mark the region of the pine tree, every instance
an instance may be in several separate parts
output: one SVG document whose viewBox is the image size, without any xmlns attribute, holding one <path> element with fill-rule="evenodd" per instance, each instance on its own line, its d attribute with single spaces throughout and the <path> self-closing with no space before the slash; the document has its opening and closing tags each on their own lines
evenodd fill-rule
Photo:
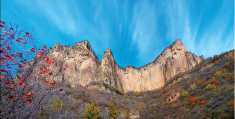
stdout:
<svg viewBox="0 0 235 119">
<path fill-rule="evenodd" d="M 90 104 L 84 112 L 84 119 L 101 119 L 99 112 L 100 114 L 100 110 L 98 109 L 96 109 L 98 108 L 94 106 L 94 102 L 92 101 L 91 100 Z"/>
<path fill-rule="evenodd" d="M 117 118 L 119 114 L 117 113 L 117 109 L 115 108 L 114 110 L 113 104 L 111 104 L 108 110 L 108 119 L 116 119 Z"/>
</svg>

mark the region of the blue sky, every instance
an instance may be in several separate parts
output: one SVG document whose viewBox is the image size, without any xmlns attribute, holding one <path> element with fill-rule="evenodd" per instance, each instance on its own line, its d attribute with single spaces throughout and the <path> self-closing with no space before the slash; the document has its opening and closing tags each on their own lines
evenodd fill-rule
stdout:
<svg viewBox="0 0 235 119">
<path fill-rule="evenodd" d="M 195 53 L 197 56 L 202 55 L 206 58 L 229 50 L 234 49 L 234 0 L 1 0 L 1 20 L 2 20 L 8 23 L 10 22 L 15 23 L 21 26 L 27 26 L 29 31 L 33 26 L 37 34 L 36 38 L 39 39 L 38 46 L 45 45 L 51 48 L 57 42 L 63 45 L 75 45 L 75 43 L 84 40 L 88 40 L 93 50 L 100 60 L 103 53 L 108 46 L 110 48 L 118 65 L 122 67 L 129 65 L 139 67 L 147 63 L 151 62 L 162 52 L 164 48 L 168 46 L 177 39 L 181 39 L 188 51 Z"/>
</svg>

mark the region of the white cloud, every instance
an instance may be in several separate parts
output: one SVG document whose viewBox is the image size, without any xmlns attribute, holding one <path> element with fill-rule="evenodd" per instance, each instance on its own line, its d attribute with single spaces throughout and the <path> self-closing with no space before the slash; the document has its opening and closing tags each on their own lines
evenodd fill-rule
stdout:
<svg viewBox="0 0 235 119">
<path fill-rule="evenodd" d="M 146 1 L 141 1 L 135 6 L 134 6 L 132 22 L 134 25 L 132 37 L 132 46 L 130 47 L 134 47 L 133 44 L 137 44 L 138 49 L 139 51 L 139 55 L 140 59 L 138 60 L 148 60 L 146 57 L 147 54 L 149 54 L 149 51 L 152 45 L 154 45 L 150 43 L 154 40 L 158 40 L 155 38 L 159 37 L 155 34 L 158 29 L 156 22 L 157 18 L 157 15 L 155 7 Z"/>
</svg>

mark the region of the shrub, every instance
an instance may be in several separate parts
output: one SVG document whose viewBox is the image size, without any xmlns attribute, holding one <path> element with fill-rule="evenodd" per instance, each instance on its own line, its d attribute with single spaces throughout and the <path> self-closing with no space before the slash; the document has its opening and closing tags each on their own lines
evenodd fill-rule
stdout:
<svg viewBox="0 0 235 119">
<path fill-rule="evenodd" d="M 218 59 L 217 61 L 215 61 L 216 66 L 218 63 L 219 65 L 219 63 Z"/>
<path fill-rule="evenodd" d="M 207 84 L 206 87 L 206 89 L 211 88 L 213 86 L 211 84 Z"/>
<path fill-rule="evenodd" d="M 114 109 L 113 104 L 111 104 L 108 110 L 108 119 L 116 119 L 117 118 L 119 114 L 117 112 L 117 108 Z"/>
<path fill-rule="evenodd" d="M 213 74 L 216 76 L 220 76 L 221 74 L 221 72 L 219 71 L 217 71 Z"/>
<path fill-rule="evenodd" d="M 229 107 L 234 109 L 234 100 L 230 101 L 228 103 Z"/>
<path fill-rule="evenodd" d="M 63 104 L 57 96 L 53 101 L 53 104 L 51 105 L 52 109 L 57 110 L 58 110 L 62 109 L 65 105 L 64 102 Z"/>
<path fill-rule="evenodd" d="M 230 77 L 225 78 L 226 81 L 229 81 L 230 79 Z"/>
<path fill-rule="evenodd" d="M 203 83 L 203 79 L 201 79 L 197 81 L 197 84 L 202 84 Z"/>
<path fill-rule="evenodd" d="M 194 104 L 198 103 L 198 99 L 193 97 L 190 97 L 189 100 L 190 104 Z"/>
<path fill-rule="evenodd" d="M 140 96 L 140 94 L 141 93 L 137 92 L 136 91 L 135 96 L 139 97 L 137 96 Z"/>
<path fill-rule="evenodd" d="M 177 88 L 177 85 L 174 85 L 170 88 Z"/>
<path fill-rule="evenodd" d="M 130 118 L 129 113 L 126 113 L 125 115 L 126 119 L 129 119 Z"/>
<path fill-rule="evenodd" d="M 91 100 L 90 104 L 84 112 L 84 117 L 82 118 L 87 119 L 101 119 L 100 114 L 99 115 L 100 111 L 97 107 L 94 106 L 94 102 L 92 101 Z"/>
<path fill-rule="evenodd" d="M 139 109 L 143 109 L 144 107 L 144 105 L 142 104 L 140 104 L 138 105 Z"/>
<path fill-rule="evenodd" d="M 186 91 L 185 90 L 182 94 L 182 96 L 186 97 L 187 95 L 188 97 L 188 92 Z"/>
</svg>

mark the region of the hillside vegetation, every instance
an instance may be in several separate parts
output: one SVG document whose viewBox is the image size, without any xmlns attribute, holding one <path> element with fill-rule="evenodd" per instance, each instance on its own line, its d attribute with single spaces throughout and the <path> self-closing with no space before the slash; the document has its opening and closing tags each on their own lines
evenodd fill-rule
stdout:
<svg viewBox="0 0 235 119">
<path fill-rule="evenodd" d="M 175 119 L 192 118 L 197 118 L 214 119 L 212 118 L 230 119 L 234 119 L 234 50 L 207 59 L 203 61 L 198 65 L 192 69 L 178 74 L 171 78 L 163 88 L 154 90 L 142 92 L 136 92 L 134 91 L 123 94 L 123 95 L 110 92 L 103 92 L 96 89 L 89 89 L 78 84 L 74 89 L 69 84 L 64 88 L 62 92 L 53 92 L 57 94 L 52 101 L 51 99 L 51 105 L 44 105 L 41 110 L 41 117 L 47 118 L 51 117 L 55 118 L 59 116 L 65 118 L 90 118 L 94 119 L 101 118 L 156 118 L 160 119 L 169 118 Z"/>
</svg>

